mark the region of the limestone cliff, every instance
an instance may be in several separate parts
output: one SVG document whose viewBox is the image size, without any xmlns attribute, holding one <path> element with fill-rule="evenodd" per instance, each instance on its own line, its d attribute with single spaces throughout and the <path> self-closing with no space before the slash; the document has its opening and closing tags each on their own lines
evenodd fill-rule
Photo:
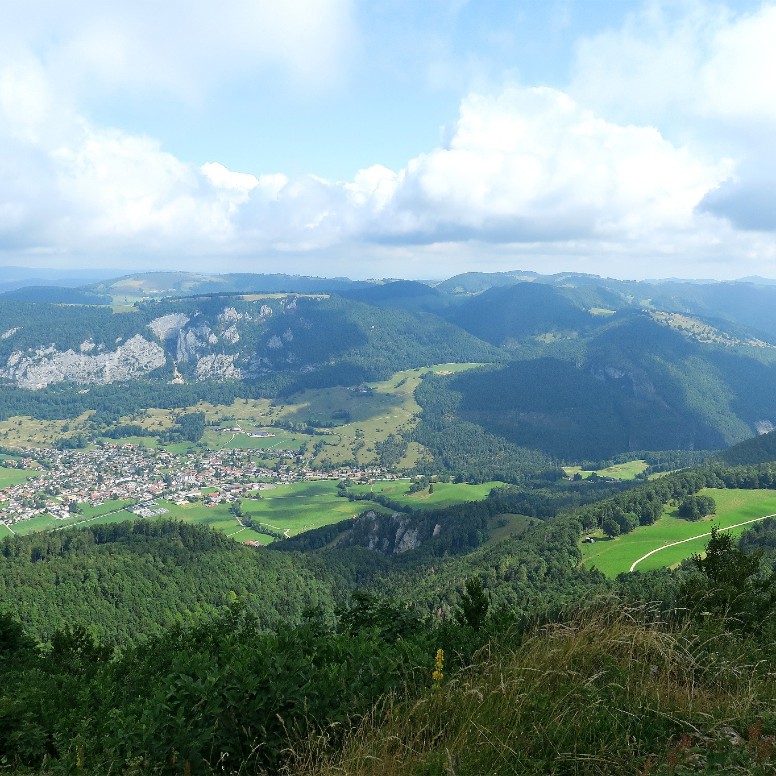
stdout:
<svg viewBox="0 0 776 776">
<path fill-rule="evenodd" d="M 113 351 L 89 355 L 85 352 L 77 352 L 71 349 L 60 351 L 51 346 L 24 353 L 20 351 L 13 352 L 0 370 L 0 379 L 26 389 L 39 390 L 51 384 L 67 381 L 83 384 L 103 384 L 141 377 L 165 365 L 166 357 L 162 347 L 137 334 Z"/>
</svg>

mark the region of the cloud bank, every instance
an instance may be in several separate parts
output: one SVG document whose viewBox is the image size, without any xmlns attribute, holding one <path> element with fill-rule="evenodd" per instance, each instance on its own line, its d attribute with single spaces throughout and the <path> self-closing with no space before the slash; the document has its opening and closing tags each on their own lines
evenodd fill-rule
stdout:
<svg viewBox="0 0 776 776">
<path fill-rule="evenodd" d="M 113 87 L 152 87 L 196 100 L 192 85 L 207 90 L 233 68 L 281 68 L 288 77 L 312 82 L 334 78 L 343 60 L 331 49 L 354 37 L 350 3 L 288 3 L 279 15 L 268 3 L 234 2 L 226 14 L 187 15 L 175 2 L 164 9 L 162 22 L 151 25 L 151 4 L 140 2 L 121 17 L 101 15 L 102 4 L 82 3 L 80 18 L 65 17 L 67 9 L 41 2 L 71 33 L 43 47 L 48 30 L 29 22 L 0 60 L 0 254 L 12 263 L 66 261 L 87 264 L 125 263 L 128 256 L 144 267 L 275 269 L 329 273 L 440 276 L 477 262 L 483 268 L 575 269 L 631 277 L 678 273 L 730 277 L 759 273 L 773 276 L 776 168 L 770 140 L 776 124 L 776 48 L 776 6 L 767 4 L 750 16 L 735 17 L 723 9 L 695 4 L 679 17 L 652 3 L 621 28 L 579 43 L 572 80 L 564 89 L 514 84 L 467 93 L 442 145 L 417 154 L 396 171 L 375 163 L 346 182 L 270 171 L 258 174 L 229 169 L 215 158 L 199 165 L 175 157 L 152 138 L 96 124 L 78 109 L 78 92 L 90 72 Z M 177 21 L 182 27 L 174 40 L 159 37 Z"/>
</svg>

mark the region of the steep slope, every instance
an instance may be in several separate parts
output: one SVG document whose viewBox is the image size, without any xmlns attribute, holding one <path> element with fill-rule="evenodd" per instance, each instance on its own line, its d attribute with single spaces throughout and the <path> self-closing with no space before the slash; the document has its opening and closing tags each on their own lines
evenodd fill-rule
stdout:
<svg viewBox="0 0 776 776">
<path fill-rule="evenodd" d="M 88 624 L 91 632 L 101 640 L 128 642 L 157 633 L 179 622 L 188 622 L 220 612 L 235 594 L 245 601 L 264 627 L 275 627 L 283 623 L 298 622 L 305 607 L 315 604 L 333 608 L 333 589 L 343 586 L 341 578 L 318 571 L 316 579 L 308 564 L 287 555 L 248 548 L 206 528 L 164 521 L 160 522 L 125 523 L 6 539 L 0 542 L 0 607 L 23 623 L 29 632 L 44 641 L 57 631 Z"/>
<path fill-rule="evenodd" d="M 367 379 L 381 379 L 398 370 L 452 361 L 491 361 L 498 357 L 497 351 L 471 335 L 433 315 L 378 307 L 327 295 L 244 295 L 183 298 L 142 303 L 128 313 L 112 313 L 109 308 L 36 305 L 16 302 L 0 305 L 0 378 L 8 384 L 35 390 L 54 383 L 102 384 L 145 377 L 165 381 L 248 380 L 272 373 L 288 373 L 302 385 L 352 384 Z"/>
<path fill-rule="evenodd" d="M 776 350 L 771 346 L 752 346 L 737 340 L 731 344 L 702 342 L 644 313 L 617 313 L 598 326 L 540 346 L 539 338 L 526 335 L 512 347 L 521 360 L 506 366 L 458 375 L 438 387 L 450 393 L 449 403 L 461 420 L 473 423 L 518 446 L 537 449 L 559 458 L 597 460 L 630 450 L 663 449 L 715 449 L 743 440 L 776 419 L 776 397 L 769 388 L 776 380 Z M 524 333 L 532 330 L 528 327 L 544 323 L 540 314 L 521 326 Z"/>
</svg>

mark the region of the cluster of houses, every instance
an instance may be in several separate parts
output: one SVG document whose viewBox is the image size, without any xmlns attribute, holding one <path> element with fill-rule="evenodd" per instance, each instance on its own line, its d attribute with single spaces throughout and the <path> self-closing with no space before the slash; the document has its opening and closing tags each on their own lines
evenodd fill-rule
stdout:
<svg viewBox="0 0 776 776">
<path fill-rule="evenodd" d="M 30 479 L 0 489 L 0 524 L 10 525 L 45 513 L 57 518 L 71 517 L 76 505 L 100 506 L 112 500 L 136 502 L 132 511 L 144 518 L 166 513 L 156 502 L 160 497 L 179 504 L 198 500 L 213 505 L 253 496 L 263 488 L 300 481 L 325 479 L 362 481 L 390 476 L 379 467 L 353 469 L 344 466 L 330 471 L 316 469 L 290 451 L 273 451 L 278 457 L 276 466 L 269 468 L 256 462 L 256 451 L 235 449 L 191 452 L 177 456 L 162 448 L 154 449 L 128 444 L 105 445 L 92 450 L 60 450 L 44 448 L 22 448 L 18 450 L 19 459 L 0 460 L 0 465 L 30 470 Z"/>
</svg>

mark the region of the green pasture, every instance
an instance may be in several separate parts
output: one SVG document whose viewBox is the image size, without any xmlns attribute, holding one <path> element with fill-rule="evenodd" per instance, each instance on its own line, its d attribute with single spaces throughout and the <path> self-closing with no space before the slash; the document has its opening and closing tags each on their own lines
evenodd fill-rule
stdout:
<svg viewBox="0 0 776 776">
<path fill-rule="evenodd" d="M 725 528 L 768 515 L 776 513 L 776 490 L 703 489 L 702 493 L 713 497 L 717 505 L 717 514 L 698 522 L 687 521 L 677 516 L 675 506 L 669 505 L 664 511 L 662 516 L 652 526 L 642 526 L 627 534 L 611 539 L 592 533 L 596 540 L 594 544 L 581 544 L 583 564 L 588 567 L 594 566 L 610 577 L 629 570 L 632 563 L 651 551 L 670 543 L 709 533 L 713 525 Z M 675 565 L 697 553 L 702 553 L 708 541 L 707 535 L 654 553 L 638 564 L 635 570 L 644 571 Z M 731 530 L 731 535 L 737 536 L 749 526 L 745 525 Z"/>
<path fill-rule="evenodd" d="M 596 475 L 622 480 L 631 480 L 648 468 L 648 464 L 642 460 L 634 460 L 595 471 Z M 592 470 L 584 470 L 577 466 L 563 467 L 566 476 L 572 477 L 579 472 L 584 480 L 590 477 L 593 472 Z"/>
<path fill-rule="evenodd" d="M 371 509 L 377 512 L 391 511 L 370 502 L 351 502 L 346 498 L 337 496 L 336 482 L 330 481 L 322 481 L 286 485 L 263 491 L 260 499 L 242 499 L 243 511 L 262 523 L 282 532 L 287 530 L 291 536 L 308 530 L 344 520 Z"/>
<path fill-rule="evenodd" d="M 25 416 L 15 416 L 0 421 L 0 444 L 12 447 L 51 447 L 56 439 L 60 437 L 87 431 L 87 423 L 93 411 L 87 411 L 77 418 L 65 420 L 40 420 Z"/>
<path fill-rule="evenodd" d="M 497 481 L 492 481 L 475 485 L 464 483 L 449 483 L 433 482 L 433 492 L 429 492 L 429 487 L 414 493 L 408 493 L 412 482 L 406 479 L 378 481 L 372 484 L 361 484 L 351 486 L 349 490 L 355 494 L 373 493 L 380 494 L 401 505 L 418 509 L 440 508 L 462 503 L 482 500 L 487 497 L 493 488 L 503 487 L 504 483 Z"/>
<path fill-rule="evenodd" d="M 525 532 L 528 528 L 542 522 L 538 518 L 517 514 L 507 514 L 494 515 L 490 522 L 490 534 L 483 546 L 487 547 L 514 536 L 518 536 Z"/>
<path fill-rule="evenodd" d="M 0 466 L 0 489 L 21 483 L 38 476 L 39 472 L 21 469 L 9 468 Z"/>
<path fill-rule="evenodd" d="M 208 427 L 202 441 L 210 449 L 237 448 L 271 451 L 276 448 L 298 450 L 307 445 L 308 449 L 319 445 L 313 461 L 314 465 L 338 465 L 354 461 L 359 465 L 375 464 L 378 460 L 376 445 L 394 434 L 399 435 L 416 425 L 420 410 L 414 398 L 414 392 L 425 373 L 452 374 L 479 366 L 475 363 L 451 363 L 397 372 L 388 379 L 356 387 L 333 386 L 328 388 L 304 390 L 282 401 L 236 399 L 231 405 L 213 405 L 201 402 L 188 410 L 204 411 L 208 424 L 216 424 L 221 427 L 240 426 L 245 432 L 268 431 L 275 433 L 276 437 L 252 438 L 245 434 L 227 435 Z M 412 466 L 423 452 L 417 445 L 410 445 L 399 467 Z M 309 425 L 324 432 L 319 435 L 308 435 L 289 431 L 284 427 L 292 424 Z M 148 418 L 158 425 L 161 421 L 157 414 Z M 139 422 L 135 417 L 126 422 Z"/>
<path fill-rule="evenodd" d="M 269 452 L 273 450 L 288 450 L 299 451 L 312 437 L 308 435 L 296 434 L 277 429 L 262 428 L 256 430 L 267 431 L 275 435 L 267 437 L 252 437 L 247 433 L 228 434 L 223 432 L 207 431 L 203 437 L 202 441 L 207 448 L 216 450 L 223 449 L 234 449 L 257 450 Z"/>
<path fill-rule="evenodd" d="M 346 519 L 368 509 L 387 512 L 382 506 L 361 502 L 355 503 L 337 495 L 336 481 L 320 481 L 284 485 L 262 491 L 260 498 L 242 498 L 241 503 L 243 513 L 281 533 L 287 531 L 290 537 L 301 532 Z M 242 542 L 249 540 L 267 544 L 274 540 L 270 537 L 242 526 L 239 520 L 231 513 L 229 504 L 208 506 L 201 501 L 179 505 L 160 499 L 158 504 L 168 509 L 167 517 L 208 526 Z"/>
<path fill-rule="evenodd" d="M 241 527 L 236 518 L 229 510 L 229 504 L 218 504 L 210 507 L 201 502 L 197 502 L 180 505 L 161 499 L 157 501 L 159 506 L 168 509 L 168 513 L 162 516 L 167 518 L 177 519 L 199 525 L 206 525 L 216 530 L 229 534 L 233 533 Z"/>
<path fill-rule="evenodd" d="M 125 511 L 125 507 L 135 502 L 128 500 L 107 501 L 100 506 L 94 507 L 87 504 L 81 504 L 83 512 L 61 520 L 55 518 L 48 514 L 38 515 L 32 518 L 18 522 L 13 525 L 13 530 L 16 534 L 25 535 L 32 533 L 66 528 L 84 524 L 88 524 L 100 522 L 119 522 L 135 518 L 132 514 Z"/>
</svg>

